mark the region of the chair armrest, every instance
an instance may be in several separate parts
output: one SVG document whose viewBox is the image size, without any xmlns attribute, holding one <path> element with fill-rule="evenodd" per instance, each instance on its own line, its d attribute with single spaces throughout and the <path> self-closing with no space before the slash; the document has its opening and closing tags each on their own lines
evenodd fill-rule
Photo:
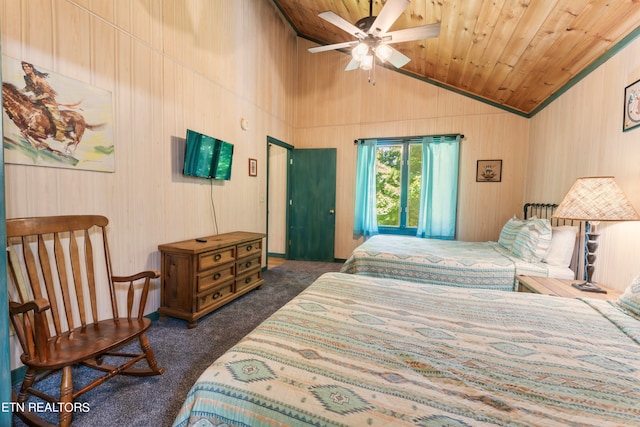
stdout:
<svg viewBox="0 0 640 427">
<path fill-rule="evenodd" d="M 37 357 L 41 362 L 48 358 L 47 338 L 49 337 L 49 331 L 46 322 L 46 310 L 50 309 L 50 305 L 48 300 L 42 298 L 38 298 L 24 303 L 20 303 L 13 301 L 9 301 L 10 318 L 26 359 Z M 33 318 L 28 314 L 29 310 L 34 312 Z"/>
<path fill-rule="evenodd" d="M 134 282 L 144 279 L 137 311 L 138 314 L 136 318 L 141 319 L 143 315 L 149 291 L 150 283 L 150 279 L 155 279 L 160 277 L 159 271 L 155 270 L 148 270 L 129 276 L 112 276 L 113 283 L 129 283 L 129 286 L 127 296 L 127 317 L 132 319 L 134 300 L 133 296 L 134 292 Z"/>
<path fill-rule="evenodd" d="M 112 280 L 115 282 L 128 282 L 135 281 L 146 278 L 153 279 L 160 277 L 159 271 L 155 270 L 144 271 L 130 276 L 112 276 Z"/>
<path fill-rule="evenodd" d="M 42 298 L 38 298 L 21 304 L 10 300 L 9 307 L 11 314 L 18 314 L 33 310 L 36 313 L 40 313 L 45 311 L 51 307 L 48 300 Z"/>
</svg>

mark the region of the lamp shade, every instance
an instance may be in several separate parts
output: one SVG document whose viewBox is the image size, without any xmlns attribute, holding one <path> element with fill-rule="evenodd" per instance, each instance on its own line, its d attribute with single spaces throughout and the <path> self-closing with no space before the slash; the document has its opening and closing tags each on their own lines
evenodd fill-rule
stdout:
<svg viewBox="0 0 640 427">
<path fill-rule="evenodd" d="M 578 178 L 554 212 L 553 217 L 567 219 L 589 221 L 631 221 L 640 220 L 640 216 L 615 181 L 614 177 L 608 176 L 601 177 L 586 177 Z"/>
<path fill-rule="evenodd" d="M 383 44 L 380 44 L 376 47 L 375 52 L 376 56 L 383 62 L 387 61 L 390 57 L 392 53 L 392 49 L 387 45 L 382 43 Z"/>
<path fill-rule="evenodd" d="M 357 61 L 362 61 L 365 56 L 369 53 L 369 47 L 366 43 L 362 42 L 360 42 L 352 51 L 352 57 Z"/>
<path fill-rule="evenodd" d="M 364 70 L 368 70 L 372 69 L 373 65 L 373 55 L 369 54 L 367 54 L 362 60 L 360 64 L 360 68 Z"/>
</svg>

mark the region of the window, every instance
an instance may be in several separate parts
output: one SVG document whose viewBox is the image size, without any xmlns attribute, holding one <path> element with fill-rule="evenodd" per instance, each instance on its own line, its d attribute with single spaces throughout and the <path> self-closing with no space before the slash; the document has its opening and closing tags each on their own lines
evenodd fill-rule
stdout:
<svg viewBox="0 0 640 427">
<path fill-rule="evenodd" d="M 356 206 L 354 220 L 354 234 L 359 235 L 370 235 L 380 233 L 407 234 L 434 238 L 451 239 L 455 238 L 455 225 L 457 198 L 459 136 L 418 137 L 401 139 L 382 139 L 361 141 L 359 148 L 356 193 Z"/>
<path fill-rule="evenodd" d="M 404 232 L 415 234 L 418 224 L 420 197 L 422 161 L 422 143 L 405 141 L 400 143 L 388 142 L 380 142 L 376 147 L 376 201 L 377 221 L 380 232 Z"/>
</svg>

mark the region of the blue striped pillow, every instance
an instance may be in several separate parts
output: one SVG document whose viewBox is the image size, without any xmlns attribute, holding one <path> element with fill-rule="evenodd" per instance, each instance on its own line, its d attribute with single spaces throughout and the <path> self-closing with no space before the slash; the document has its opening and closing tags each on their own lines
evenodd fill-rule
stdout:
<svg viewBox="0 0 640 427">
<path fill-rule="evenodd" d="M 505 248 L 512 251 L 513 244 L 517 234 L 520 230 L 525 224 L 525 220 L 518 219 L 514 214 L 514 217 L 508 220 L 502 229 L 499 236 L 498 243 Z"/>
<path fill-rule="evenodd" d="M 626 288 L 625 292 L 618 298 L 618 304 L 625 309 L 629 311 L 636 316 L 640 316 L 640 274 L 633 279 L 630 285 Z"/>
<path fill-rule="evenodd" d="M 525 225 L 519 230 L 514 240 L 512 248 L 512 253 L 517 257 L 526 261 L 533 262 L 540 262 L 545 258 L 549 250 L 551 244 L 552 232 L 550 221 L 546 219 L 533 218 L 526 221 Z"/>
</svg>

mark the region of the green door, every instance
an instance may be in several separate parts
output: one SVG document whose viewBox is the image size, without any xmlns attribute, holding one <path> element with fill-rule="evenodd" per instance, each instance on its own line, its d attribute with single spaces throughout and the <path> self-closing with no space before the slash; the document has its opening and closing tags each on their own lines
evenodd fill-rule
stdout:
<svg viewBox="0 0 640 427">
<path fill-rule="evenodd" d="M 291 193 L 289 211 L 289 247 L 288 258 L 296 260 L 323 261 L 334 261 L 335 225 L 336 164 L 336 149 L 293 149 L 289 178 Z"/>
</svg>

